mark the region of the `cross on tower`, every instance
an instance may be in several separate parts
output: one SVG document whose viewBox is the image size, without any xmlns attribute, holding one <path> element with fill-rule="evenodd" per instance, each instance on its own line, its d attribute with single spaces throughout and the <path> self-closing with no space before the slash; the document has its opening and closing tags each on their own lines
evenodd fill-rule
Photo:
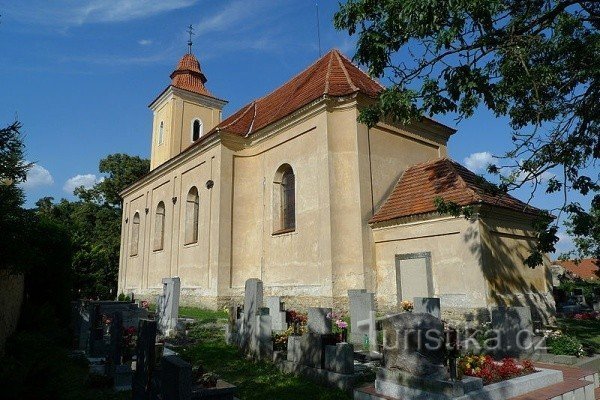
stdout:
<svg viewBox="0 0 600 400">
<path fill-rule="evenodd" d="M 189 35 L 188 46 L 188 53 L 192 54 L 192 46 L 193 42 L 192 41 L 192 37 L 194 34 L 193 30 L 194 30 L 192 25 L 190 24 L 187 31 Z"/>
</svg>

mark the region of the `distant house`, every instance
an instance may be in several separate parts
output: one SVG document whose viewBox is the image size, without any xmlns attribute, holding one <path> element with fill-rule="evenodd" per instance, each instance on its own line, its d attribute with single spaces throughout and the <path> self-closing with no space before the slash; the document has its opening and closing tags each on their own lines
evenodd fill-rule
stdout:
<svg viewBox="0 0 600 400">
<path fill-rule="evenodd" d="M 552 267 L 553 275 L 566 275 L 571 278 L 578 278 L 586 280 L 600 280 L 600 259 L 584 259 L 577 263 L 572 260 L 558 261 L 554 262 Z"/>
</svg>

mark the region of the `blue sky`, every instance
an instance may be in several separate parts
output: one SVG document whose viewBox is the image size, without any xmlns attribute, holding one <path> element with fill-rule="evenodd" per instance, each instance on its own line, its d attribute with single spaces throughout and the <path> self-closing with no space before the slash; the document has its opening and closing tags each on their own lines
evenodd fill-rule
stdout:
<svg viewBox="0 0 600 400">
<path fill-rule="evenodd" d="M 27 149 L 27 159 L 36 163 L 24 185 L 29 207 L 41 196 L 72 199 L 72 188 L 81 185 L 91 185 L 100 178 L 97 162 L 106 155 L 119 152 L 149 157 L 151 125 L 151 113 L 146 106 L 169 84 L 169 74 L 186 50 L 187 26 L 192 23 L 195 27 L 194 50 L 208 79 L 207 87 L 217 96 L 230 101 L 224 110 L 227 116 L 249 101 L 274 89 L 318 58 L 315 0 L 243 0 L 221 1 L 195 0 L 36 0 L 28 1 L 0 0 L 0 83 L 0 124 L 7 124 L 16 118 L 22 122 Z M 505 120 L 498 119 L 481 109 L 475 116 L 458 124 L 451 116 L 434 116 L 437 120 L 459 129 L 449 143 L 450 157 L 481 173 L 492 157 L 510 148 L 510 131 Z M 352 57 L 355 43 L 346 33 L 335 31 L 331 22 L 338 5 L 336 1 L 319 1 L 322 52 L 334 47 Z M 560 204 L 560 199 L 539 193 L 531 204 L 551 209 Z M 559 245 L 561 252 L 571 247 L 566 238 Z M 520 191 L 519 197 L 526 200 L 528 191 Z M 589 199 L 579 199 L 584 204 L 589 204 Z"/>
</svg>

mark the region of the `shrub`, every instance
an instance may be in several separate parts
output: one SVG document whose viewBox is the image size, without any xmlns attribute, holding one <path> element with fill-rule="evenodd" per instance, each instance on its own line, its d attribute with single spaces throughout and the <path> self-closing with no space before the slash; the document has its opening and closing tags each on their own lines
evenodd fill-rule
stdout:
<svg viewBox="0 0 600 400">
<path fill-rule="evenodd" d="M 558 355 L 568 355 L 575 356 L 579 357 L 584 355 L 583 345 L 576 337 L 568 335 L 562 335 L 547 338 L 547 344 L 550 353 Z"/>
</svg>

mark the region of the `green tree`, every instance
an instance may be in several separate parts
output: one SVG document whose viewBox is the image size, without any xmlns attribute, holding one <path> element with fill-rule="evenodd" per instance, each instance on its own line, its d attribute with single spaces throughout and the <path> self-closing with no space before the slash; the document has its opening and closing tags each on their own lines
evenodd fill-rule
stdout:
<svg viewBox="0 0 600 400">
<path fill-rule="evenodd" d="M 488 172 L 500 174 L 500 190 L 509 191 L 529 183 L 533 184 L 533 193 L 540 187 L 549 193 L 563 191 L 567 200 L 569 190 L 578 191 L 584 195 L 593 194 L 592 209 L 600 206 L 599 177 L 593 167 L 600 156 L 599 120 L 600 116 L 600 1 L 503 0 L 348 0 L 335 15 L 334 22 L 337 28 L 359 36 L 355 60 L 367 66 L 373 77 L 388 77 L 391 83 L 383 92 L 376 103 L 361 111 L 360 120 L 371 127 L 384 117 L 405 123 L 420 119 L 424 115 L 455 113 L 459 119 L 470 117 L 481 104 L 497 115 L 509 117 L 514 148 L 501 157 L 498 165 L 489 165 Z M 558 221 L 546 218 L 538 227 L 540 231 L 538 250 L 526 262 L 533 267 L 541 261 L 540 252 L 554 251 Z M 578 223 L 589 219 L 590 213 L 566 200 L 558 212 L 570 213 L 580 238 L 593 238 L 592 226 Z M 544 182 L 542 178 L 548 170 L 561 170 L 560 176 Z M 597 246 L 579 247 L 584 254 L 600 256 Z"/>
<path fill-rule="evenodd" d="M 22 207 L 24 200 L 24 194 L 18 184 L 25 181 L 27 172 L 30 167 L 24 160 L 24 145 L 20 131 L 21 125 L 18 121 L 0 129 L 0 232 L 2 232 L 2 240 L 0 240 L 0 268 L 15 270 L 26 270 L 25 260 L 27 252 L 23 245 L 24 241 L 27 237 L 26 225 L 24 222 L 26 218 L 25 212 Z"/>
<path fill-rule="evenodd" d="M 73 275 L 73 286 L 76 297 L 97 297 L 105 299 L 115 297 L 116 291 L 119 262 L 121 224 L 121 205 L 119 192 L 149 172 L 149 160 L 123 154 L 115 154 L 108 156 L 100 161 L 99 170 L 106 175 L 105 179 L 88 189 L 81 187 L 74 189 L 78 200 L 70 202 L 64 199 L 57 203 L 50 197 L 40 199 L 36 204 L 36 212 L 68 228 L 73 248 L 73 256 L 71 264 Z"/>
</svg>

